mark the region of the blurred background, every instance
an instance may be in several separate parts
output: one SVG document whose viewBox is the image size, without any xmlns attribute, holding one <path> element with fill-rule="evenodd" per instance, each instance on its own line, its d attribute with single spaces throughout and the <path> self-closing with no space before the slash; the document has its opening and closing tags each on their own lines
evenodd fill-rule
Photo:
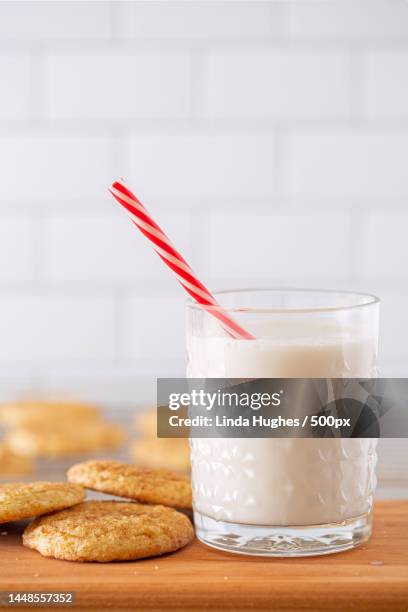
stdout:
<svg viewBox="0 0 408 612">
<path fill-rule="evenodd" d="M 184 375 L 184 293 L 106 191 L 115 177 L 124 176 L 205 282 L 213 289 L 243 286 L 292 286 L 353 289 L 378 294 L 382 300 L 381 368 L 385 376 L 405 376 L 408 371 L 408 170 L 408 4 L 405 0 L 201 1 L 146 1 L 124 2 L 0 2 L 0 399 L 35 394 L 62 394 L 115 407 L 143 406 L 154 400 L 155 377 Z"/>
</svg>

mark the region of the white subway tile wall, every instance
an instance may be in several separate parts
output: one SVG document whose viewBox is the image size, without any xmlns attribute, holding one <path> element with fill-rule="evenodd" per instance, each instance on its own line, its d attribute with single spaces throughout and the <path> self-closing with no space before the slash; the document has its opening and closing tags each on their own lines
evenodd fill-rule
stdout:
<svg viewBox="0 0 408 612">
<path fill-rule="evenodd" d="M 112 288 L 138 284 L 142 285 L 147 281 L 162 281 L 165 270 L 146 241 L 140 234 L 136 234 L 125 215 L 119 214 L 117 208 L 112 206 L 113 210 L 106 214 L 101 212 L 72 214 L 66 213 L 50 213 L 43 222 L 43 241 L 40 246 L 41 260 L 41 278 L 42 282 L 66 287 L 75 283 L 84 285 L 89 288 L 90 280 L 96 285 Z M 171 215 L 167 210 L 160 214 L 160 219 L 176 243 L 182 244 L 185 257 L 191 257 L 192 247 L 192 229 L 189 215 L 174 211 Z"/>
<path fill-rule="evenodd" d="M 47 114 L 53 119 L 77 119 L 92 120 L 146 118 L 165 117 L 186 117 L 191 113 L 192 105 L 191 78 L 194 63 L 188 53 L 162 53 L 160 48 L 153 52 L 119 51 L 113 49 L 108 52 L 85 52 L 57 54 L 50 54 L 47 63 L 46 78 L 47 82 L 46 91 Z"/>
<path fill-rule="evenodd" d="M 406 2 L 397 0 L 389 2 L 388 0 L 312 0 L 288 0 L 286 18 L 288 30 L 288 35 L 295 38 L 314 38 L 319 37 L 327 39 L 365 39 L 382 38 L 403 39 L 407 37 L 408 17 L 406 7 Z"/>
<path fill-rule="evenodd" d="M 32 129 L 25 125 L 14 125 L 10 120 L 3 127 L 0 123 L 0 152 L 1 166 L 0 199 L 6 210 L 14 209 L 18 202 L 31 203 L 34 212 L 47 202 L 55 209 L 64 201 L 63 210 L 70 209 L 66 202 L 70 200 L 85 204 L 87 198 L 103 199 L 106 184 L 113 170 L 113 160 L 112 139 L 109 135 L 96 136 L 85 133 L 73 135 L 73 128 L 59 129 L 57 134 L 53 126 L 46 125 Z"/>
<path fill-rule="evenodd" d="M 287 159 L 284 190 L 290 197 L 325 198 L 332 196 L 361 199 L 382 198 L 386 201 L 399 196 L 404 198 L 408 196 L 408 175 L 404 161 L 408 156 L 408 130 L 401 126 L 390 129 L 385 128 L 377 129 L 373 126 L 367 125 L 360 129 L 355 128 L 295 130 L 289 135 L 287 142 Z"/>
<path fill-rule="evenodd" d="M 350 115 L 352 103 L 352 63 L 349 51 L 333 51 L 329 53 L 313 50 L 279 49 L 214 51 L 208 55 L 208 72 L 206 94 L 209 115 L 214 117 L 305 118 L 345 117 Z"/>
<path fill-rule="evenodd" d="M 100 40 L 110 38 L 112 31 L 112 16 L 110 2 L 50 2 L 45 1 L 34 1 L 18 2 L 8 1 L 2 2 L 0 25 L 0 40 L 25 42 L 30 41 L 44 42 L 66 40 L 76 41 L 81 40 Z"/>
<path fill-rule="evenodd" d="M 367 53 L 365 60 L 364 80 L 364 96 L 362 100 L 362 106 L 367 114 L 371 117 L 408 117 L 408 88 L 406 84 L 408 69 L 408 53 L 406 49 L 401 51 L 395 50 L 379 50 Z"/>
<path fill-rule="evenodd" d="M 231 277 L 238 285 L 241 278 L 263 281 L 269 278 L 278 286 L 299 278 L 311 278 L 317 271 L 320 276 L 328 277 L 349 276 L 353 270 L 351 254 L 347 249 L 352 225 L 352 214 L 327 213 L 323 211 L 318 215 L 310 215 L 302 210 L 296 213 L 289 210 L 282 212 L 252 210 L 244 212 L 218 214 L 214 211 L 209 222 L 208 242 L 209 248 L 207 263 L 203 268 L 207 276 L 215 281 Z M 242 251 L 244 245 L 245 252 L 239 255 Z"/>
<path fill-rule="evenodd" d="M 217 207 L 217 198 L 246 198 L 250 203 L 253 197 L 269 197 L 275 193 L 274 158 L 274 136 L 270 130 L 228 129 L 213 127 L 195 129 L 192 125 L 190 128 L 172 128 L 164 133 L 156 130 L 149 133 L 136 133 L 130 136 L 130 160 L 129 179 L 136 189 L 138 183 L 148 199 L 150 193 L 165 198 L 169 196 L 184 199 L 187 204 L 191 198 L 207 198 L 206 207 Z"/>
<path fill-rule="evenodd" d="M 115 323 L 115 303 L 111 297 L 93 295 L 90 297 L 79 294 L 74 297 L 68 295 L 46 291 L 33 291 L 29 294 L 20 291 L 7 295 L 1 295 L 0 341 L 0 361 L 10 365 L 14 364 L 18 373 L 20 367 L 29 367 L 38 371 L 42 369 L 46 372 L 47 364 L 52 363 L 61 367 L 71 364 L 82 363 L 84 368 L 88 362 L 98 362 L 111 359 L 116 350 Z"/>
<path fill-rule="evenodd" d="M 138 39 L 143 38 L 168 39 L 205 39 L 212 38 L 229 39 L 234 38 L 238 40 L 262 37 L 268 37 L 273 33 L 277 32 L 276 21 L 277 2 L 253 2 L 249 1 L 237 2 L 228 0 L 216 2 L 197 1 L 172 1 L 134 2 L 130 3 L 125 21 L 125 31 L 130 38 Z"/>
<path fill-rule="evenodd" d="M 184 293 L 106 191 L 115 176 L 125 176 L 199 274 L 213 289 L 241 285 L 273 285 L 337 287 L 377 293 L 384 297 L 382 351 L 384 373 L 402 375 L 408 373 L 408 4 L 405 0 L 201 1 L 143 1 L 125 2 L 0 2 L 0 381 L 8 393 L 29 388 L 89 392 L 115 403 L 139 401 L 137 380 L 184 373 Z"/>
<path fill-rule="evenodd" d="M 30 285 L 33 275 L 33 264 L 32 253 L 34 236 L 32 230 L 32 224 L 29 217 L 22 215 L 18 215 L 11 213 L 10 216 L 2 215 L 0 226 L 0 260 L 2 264 L 0 267 L 0 283 L 11 286 L 17 284 Z"/>
<path fill-rule="evenodd" d="M 8 54 L 0 56 L 0 81 L 2 85 L 0 100 L 0 115 L 1 119 L 29 119 L 32 113 L 31 104 L 31 89 L 32 69 L 30 58 L 28 54 Z"/>
</svg>

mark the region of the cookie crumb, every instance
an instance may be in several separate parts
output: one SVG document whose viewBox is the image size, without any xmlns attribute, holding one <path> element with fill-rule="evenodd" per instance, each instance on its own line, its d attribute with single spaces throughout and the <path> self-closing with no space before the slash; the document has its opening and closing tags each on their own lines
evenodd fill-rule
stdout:
<svg viewBox="0 0 408 612">
<path fill-rule="evenodd" d="M 384 565 L 383 561 L 375 560 L 370 562 L 370 565 L 375 566 L 380 566 Z"/>
</svg>

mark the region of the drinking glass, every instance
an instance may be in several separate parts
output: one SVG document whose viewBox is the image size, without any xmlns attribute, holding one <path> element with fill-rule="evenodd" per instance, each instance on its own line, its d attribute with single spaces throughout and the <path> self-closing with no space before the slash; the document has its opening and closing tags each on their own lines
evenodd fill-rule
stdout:
<svg viewBox="0 0 408 612">
<path fill-rule="evenodd" d="M 376 440 L 364 438 L 292 438 L 288 439 L 244 438 L 191 438 L 193 501 L 197 537 L 210 546 L 234 552 L 267 556 L 302 556 L 331 553 L 355 547 L 370 537 L 375 484 Z M 187 376 L 195 378 L 371 378 L 377 376 L 379 301 L 375 296 L 341 291 L 268 289 L 243 290 L 216 293 L 220 303 L 240 325 L 255 336 L 255 340 L 230 338 L 209 312 L 192 302 L 187 304 Z"/>
</svg>

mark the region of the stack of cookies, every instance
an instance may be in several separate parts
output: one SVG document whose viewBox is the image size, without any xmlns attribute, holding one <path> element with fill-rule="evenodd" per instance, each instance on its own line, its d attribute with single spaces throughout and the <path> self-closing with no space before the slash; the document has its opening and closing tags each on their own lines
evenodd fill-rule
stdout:
<svg viewBox="0 0 408 612">
<path fill-rule="evenodd" d="M 72 561 L 104 562 L 132 560 L 159 555 L 177 550 L 190 542 L 195 535 L 190 519 L 177 509 L 191 509 L 191 486 L 188 478 L 165 470 L 151 470 L 114 461 L 100 461 L 94 460 L 75 465 L 68 470 L 68 483 L 35 482 L 30 484 L 18 483 L 0 485 L 0 523 L 24 519 L 34 516 L 39 517 L 26 527 L 23 536 L 23 545 L 39 551 L 43 556 Z M 84 501 L 84 487 L 105 493 L 126 498 L 133 501 Z"/>
<path fill-rule="evenodd" d="M 153 468 L 168 468 L 175 471 L 183 473 L 189 473 L 190 469 L 190 452 L 188 440 L 184 438 L 157 438 L 157 422 L 155 409 L 151 409 L 135 415 L 135 427 L 139 437 L 136 441 L 131 444 L 130 451 L 131 459 L 137 463 L 146 467 Z"/>
<path fill-rule="evenodd" d="M 0 406 L 0 424 L 8 430 L 3 443 L 7 449 L 17 455 L 28 458 L 39 457 L 56 458 L 91 452 L 117 448 L 124 441 L 124 433 L 122 428 L 105 421 L 100 412 L 95 406 L 69 402 L 41 401 L 20 401 Z"/>
</svg>

